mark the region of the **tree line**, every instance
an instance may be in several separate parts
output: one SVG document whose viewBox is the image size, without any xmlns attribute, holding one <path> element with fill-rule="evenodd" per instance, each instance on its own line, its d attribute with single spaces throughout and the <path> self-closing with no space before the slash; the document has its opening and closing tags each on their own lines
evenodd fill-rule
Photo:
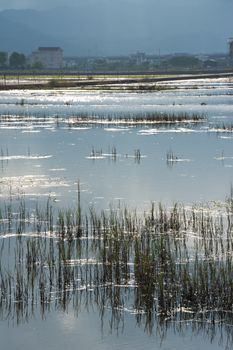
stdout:
<svg viewBox="0 0 233 350">
<path fill-rule="evenodd" d="M 26 68 L 27 64 L 27 60 L 25 55 L 21 53 L 15 52 L 11 53 L 11 54 L 8 59 L 8 54 L 5 52 L 0 52 L 0 68 L 5 68 L 9 67 L 12 68 Z"/>
</svg>

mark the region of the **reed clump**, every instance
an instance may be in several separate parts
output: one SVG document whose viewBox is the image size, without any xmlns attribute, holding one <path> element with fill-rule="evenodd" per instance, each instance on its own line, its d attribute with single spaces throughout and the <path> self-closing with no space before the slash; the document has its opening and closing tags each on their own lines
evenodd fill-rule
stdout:
<svg viewBox="0 0 233 350">
<path fill-rule="evenodd" d="M 150 332 L 156 322 L 178 322 L 188 316 L 190 320 L 204 323 L 233 325 L 233 319 L 233 208 L 231 195 L 221 207 L 194 205 L 190 209 L 176 203 L 171 207 L 166 207 L 161 204 L 152 203 L 150 210 L 142 213 L 126 208 L 112 208 L 99 212 L 92 207 L 87 212 L 82 208 L 80 196 L 80 186 L 78 182 L 78 195 L 77 204 L 74 208 L 60 209 L 53 208 L 51 200 L 47 201 L 45 208 L 37 206 L 32 210 L 26 209 L 24 197 L 20 200 L 17 209 L 11 201 L 0 209 L 0 314 L 10 319 L 15 318 L 20 323 L 33 312 L 34 308 L 39 308 L 42 316 L 47 312 L 58 309 L 67 310 L 70 304 L 83 303 L 83 299 L 96 305 L 103 317 L 105 308 L 111 308 L 114 320 L 119 320 L 124 312 L 131 307 L 138 323 L 143 324 Z M 6 252 L 5 248 L 6 240 L 11 240 L 11 244 Z"/>
<path fill-rule="evenodd" d="M 186 113 L 182 113 L 150 112 L 138 112 L 138 111 L 130 113 L 126 112 L 107 113 L 101 112 L 98 115 L 90 113 L 81 112 L 77 114 L 64 116 L 64 111 L 62 116 L 58 114 L 54 115 L 46 114 L 42 111 L 38 111 L 34 113 L 27 112 L 23 109 L 19 109 L 16 116 L 9 112 L 0 115 L 0 128 L 10 126 L 10 127 L 25 128 L 27 129 L 30 124 L 30 128 L 38 128 L 40 129 L 46 127 L 67 128 L 90 127 L 109 127 L 113 126 L 126 127 L 154 126 L 159 127 L 166 127 L 184 125 L 188 125 L 197 126 L 208 121 L 203 114 L 194 113 L 192 114 Z"/>
<path fill-rule="evenodd" d="M 195 113 L 191 114 L 185 113 L 170 113 L 162 112 L 164 113 L 156 112 L 138 112 L 130 114 L 131 113 L 122 113 L 118 112 L 120 113 L 101 115 L 97 116 L 83 113 L 69 118 L 69 126 L 92 125 L 121 125 L 126 126 L 155 125 L 159 125 L 163 126 L 165 125 L 188 124 L 202 123 L 206 120 L 205 116 Z"/>
<path fill-rule="evenodd" d="M 216 132 L 221 133 L 229 133 L 233 132 L 233 124 L 231 123 L 226 123 L 228 124 L 223 123 L 222 124 L 218 124 L 214 126 L 214 130 L 215 128 Z"/>
<path fill-rule="evenodd" d="M 171 149 L 166 153 L 166 157 L 167 165 L 169 166 L 173 165 L 176 161 L 177 163 L 178 157 L 178 156 L 174 154 L 174 153 Z"/>
</svg>

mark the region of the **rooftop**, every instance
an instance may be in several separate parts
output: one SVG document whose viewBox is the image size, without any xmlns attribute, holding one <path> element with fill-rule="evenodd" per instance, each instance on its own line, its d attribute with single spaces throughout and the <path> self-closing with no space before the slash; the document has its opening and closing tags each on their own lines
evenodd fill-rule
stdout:
<svg viewBox="0 0 233 350">
<path fill-rule="evenodd" d="M 59 47 L 39 47 L 38 50 L 41 51 L 59 51 L 57 50 L 62 51 L 64 51 Z"/>
</svg>

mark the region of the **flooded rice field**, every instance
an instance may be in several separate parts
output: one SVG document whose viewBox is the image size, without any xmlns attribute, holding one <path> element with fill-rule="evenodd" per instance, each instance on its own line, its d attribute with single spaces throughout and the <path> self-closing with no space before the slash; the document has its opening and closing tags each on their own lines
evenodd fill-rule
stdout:
<svg viewBox="0 0 233 350">
<path fill-rule="evenodd" d="M 0 92 L 0 326 L 2 347 L 24 349 L 26 345 L 42 349 L 87 348 L 91 346 L 95 349 L 155 349 L 193 349 L 197 347 L 209 349 L 231 349 L 233 340 L 233 195 L 232 191 L 233 169 L 233 80 L 224 78 L 160 83 L 164 88 L 155 92 L 143 91 L 102 91 L 69 89 L 8 91 Z"/>
</svg>

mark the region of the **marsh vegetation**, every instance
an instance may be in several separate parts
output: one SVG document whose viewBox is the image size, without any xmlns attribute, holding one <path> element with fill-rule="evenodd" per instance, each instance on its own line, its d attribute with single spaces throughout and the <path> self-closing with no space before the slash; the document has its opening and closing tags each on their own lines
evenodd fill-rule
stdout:
<svg viewBox="0 0 233 350">
<path fill-rule="evenodd" d="M 188 90 L 183 83 L 168 91 L 133 93 L 82 92 L 78 90 L 58 90 L 31 92 L 3 92 L 0 99 L 0 159 L 1 163 L 0 196 L 0 317 L 3 329 L 15 332 L 27 323 L 38 329 L 49 328 L 49 320 L 53 320 L 57 330 L 58 321 L 73 318 L 66 328 L 83 331 L 85 327 L 84 314 L 93 329 L 101 329 L 128 339 L 129 327 L 137 343 L 140 333 L 150 349 L 149 339 L 160 339 L 162 343 L 170 332 L 173 344 L 177 342 L 180 335 L 189 334 L 193 344 L 202 337 L 220 348 L 232 348 L 233 304 L 233 194 L 225 195 L 232 182 L 232 106 L 228 97 L 232 82 L 206 82 L 187 82 Z M 167 342 L 164 347 L 173 348 Z M 70 334 L 70 339 L 74 339 L 74 333 Z"/>
<path fill-rule="evenodd" d="M 26 209 L 25 198 L 19 198 L 17 207 L 10 201 L 6 201 L 0 212 L 0 314 L 2 319 L 19 324 L 29 320 L 39 311 L 42 318 L 46 318 L 46 314 L 58 310 L 67 311 L 71 304 L 78 314 L 82 309 L 92 305 L 98 309 L 100 318 L 104 320 L 105 313 L 111 313 L 111 326 L 120 327 L 126 313 L 130 313 L 137 323 L 151 333 L 154 327 L 180 327 L 183 322 L 188 322 L 205 330 L 221 326 L 228 332 L 230 345 L 232 340 L 229 329 L 232 325 L 233 271 L 233 199 L 231 194 L 221 206 L 211 203 L 203 205 L 197 204 L 189 208 L 177 203 L 168 208 L 161 203 L 152 203 L 149 211 L 141 212 L 124 207 L 112 208 L 100 211 L 93 207 L 86 211 L 82 209 L 80 187 L 79 182 L 76 207 L 63 209 L 54 208 L 49 197 L 46 206 L 40 207 L 38 203 L 32 209 Z"/>
</svg>

